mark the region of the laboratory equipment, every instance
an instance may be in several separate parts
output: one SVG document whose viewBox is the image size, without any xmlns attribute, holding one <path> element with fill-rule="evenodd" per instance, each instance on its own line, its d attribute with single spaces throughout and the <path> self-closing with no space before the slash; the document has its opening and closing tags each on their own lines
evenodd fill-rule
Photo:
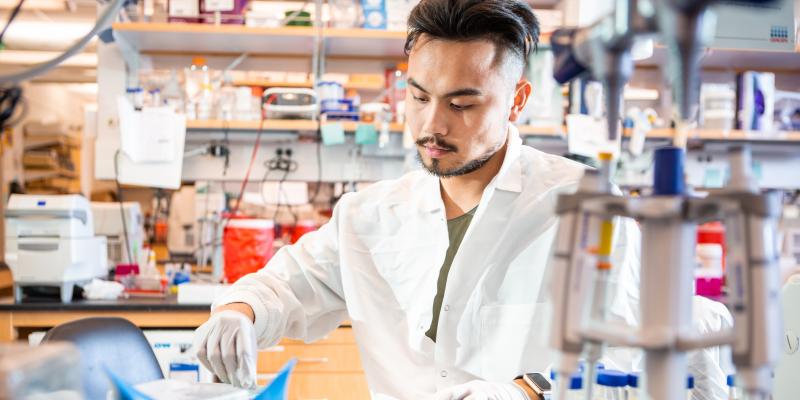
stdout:
<svg viewBox="0 0 800 400">
<path fill-rule="evenodd" d="M 144 222 L 139 202 L 110 203 L 92 202 L 91 207 L 94 220 L 94 230 L 96 235 L 106 237 L 108 262 L 109 267 L 113 267 L 119 264 L 134 264 L 139 263 L 144 243 Z"/>
<path fill-rule="evenodd" d="M 5 213 L 6 229 L 6 246 L 5 259 L 11 270 L 14 281 L 14 297 L 17 302 L 21 302 L 24 287 L 38 286 L 59 288 L 61 301 L 67 303 L 72 300 L 73 285 L 87 283 L 94 278 L 107 276 L 106 238 L 102 236 L 95 236 L 92 212 L 89 201 L 78 195 L 26 195 L 12 194 Z"/>
<path fill-rule="evenodd" d="M 781 291 L 781 301 L 784 306 L 783 315 L 785 327 L 783 334 L 783 353 L 774 372 L 775 385 L 774 400 L 786 400 L 795 399 L 800 391 L 800 381 L 796 375 L 800 369 L 800 335 L 800 315 L 798 315 L 797 308 L 800 303 L 800 275 L 795 274 L 789 278 Z M 733 379 L 731 375 L 730 380 L 731 391 L 735 390 L 733 383 Z"/>
<path fill-rule="evenodd" d="M 794 52 L 796 44 L 794 35 L 796 12 L 799 3 L 795 0 L 776 0 L 767 2 L 737 1 L 721 1 L 712 8 L 716 16 L 716 25 L 714 33 L 713 44 L 715 48 L 729 49 L 766 50 L 777 52 Z"/>
<path fill-rule="evenodd" d="M 265 90 L 263 94 L 264 102 L 263 108 L 267 119 L 314 119 L 318 115 L 319 109 L 317 92 L 313 89 L 299 88 L 285 88 L 278 87 Z"/>
<path fill-rule="evenodd" d="M 83 399 L 84 393 L 82 387 L 80 361 L 80 354 L 75 346 L 65 341 L 55 343 L 47 343 L 32 347 L 26 344 L 18 343 L 0 345 L 0 399 L 33 399 L 76 400 Z"/>
<path fill-rule="evenodd" d="M 206 265 L 208 261 L 217 258 L 217 254 L 221 249 L 220 237 L 218 233 L 223 211 L 226 206 L 224 193 L 208 193 L 208 187 L 198 190 L 198 186 L 185 186 L 173 193 L 170 203 L 168 222 L 167 246 L 171 256 L 186 257 L 196 260 L 199 265 Z"/>
<path fill-rule="evenodd" d="M 554 367 L 559 375 L 568 376 L 576 372 L 579 358 L 585 353 L 590 364 L 605 345 L 640 348 L 644 355 L 644 397 L 661 400 L 684 399 L 688 368 L 687 351 L 730 344 L 741 387 L 753 399 L 767 399 L 771 392 L 771 371 L 777 360 L 782 341 L 781 305 L 778 301 L 779 268 L 775 233 L 782 199 L 774 192 L 761 193 L 751 172 L 750 154 L 748 148 L 733 146 L 729 149 L 730 179 L 728 187 L 705 198 L 690 197 L 686 188 L 684 173 L 684 152 L 679 146 L 656 149 L 652 196 L 629 198 L 611 195 L 604 189 L 606 178 L 600 179 L 597 171 L 587 171 L 579 183 L 576 193 L 561 195 L 557 205 L 560 222 L 554 247 L 552 287 L 554 321 L 550 330 L 550 345 L 559 353 Z M 621 89 L 630 67 L 630 44 L 635 36 L 659 33 L 670 56 L 669 73 L 677 98 L 676 144 L 684 145 L 686 129 L 696 117 L 699 87 L 699 57 L 709 41 L 706 26 L 710 1 L 664 0 L 646 3 L 631 0 L 619 2 L 610 17 L 586 29 L 555 32 L 552 41 L 558 59 L 555 75 L 559 81 L 568 81 L 588 67 L 605 84 L 609 136 L 615 136 Z M 635 218 L 641 226 L 640 323 L 636 328 L 603 319 L 604 298 L 596 292 L 609 289 L 603 283 L 602 252 L 593 257 L 589 250 L 607 239 L 607 222 L 619 217 Z M 726 281 L 729 286 L 728 306 L 734 318 L 734 328 L 701 335 L 692 329 L 692 281 L 694 274 L 697 224 L 721 220 L 725 227 L 727 244 Z M 601 221 L 600 229 L 590 223 L 593 219 Z M 746 3 L 765 3 L 753 0 Z"/>
</svg>

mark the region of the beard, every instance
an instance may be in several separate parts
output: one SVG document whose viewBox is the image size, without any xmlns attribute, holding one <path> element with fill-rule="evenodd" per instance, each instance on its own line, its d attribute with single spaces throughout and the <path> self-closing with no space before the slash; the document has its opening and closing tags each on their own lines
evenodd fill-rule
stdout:
<svg viewBox="0 0 800 400">
<path fill-rule="evenodd" d="M 448 168 L 443 167 L 439 159 L 431 159 L 430 164 L 426 164 L 422 157 L 422 150 L 418 148 L 417 155 L 417 160 L 431 175 L 442 178 L 461 176 L 471 173 L 478 170 L 486 164 L 497 152 L 502 146 L 502 142 L 490 149 L 479 157 L 465 162 L 460 165 Z M 429 143 L 454 153 L 458 151 L 457 147 L 435 136 L 429 136 L 416 141 L 417 146 L 422 146 Z"/>
</svg>

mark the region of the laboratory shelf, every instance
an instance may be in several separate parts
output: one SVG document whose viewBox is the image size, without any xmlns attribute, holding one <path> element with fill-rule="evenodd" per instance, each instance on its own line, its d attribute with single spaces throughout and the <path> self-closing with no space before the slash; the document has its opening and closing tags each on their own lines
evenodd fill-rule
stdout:
<svg viewBox="0 0 800 400">
<path fill-rule="evenodd" d="M 314 45 L 314 38 L 317 32 L 316 28 L 306 27 L 257 28 L 238 25 L 222 25 L 174 23 L 125 22 L 112 24 L 115 35 L 128 43 L 140 53 L 152 55 L 228 55 L 245 53 L 256 56 L 277 56 L 281 57 L 302 56 L 312 57 Z M 407 33 L 403 31 L 395 31 L 360 29 L 323 28 L 322 33 L 325 49 L 325 56 L 330 59 L 376 59 L 380 60 L 393 59 L 400 60 L 405 59 L 404 46 Z M 542 47 L 549 41 L 549 33 L 544 33 L 541 38 Z"/>
<path fill-rule="evenodd" d="M 800 131 L 786 132 L 759 132 L 739 130 L 719 130 L 700 129 L 690 131 L 688 136 L 689 140 L 729 142 L 773 143 L 793 142 L 800 143 Z M 655 129 L 646 134 L 648 139 L 671 139 L 674 135 L 674 130 L 670 129 Z"/>
<path fill-rule="evenodd" d="M 261 126 L 261 121 L 234 121 L 212 120 L 187 120 L 187 130 L 218 130 L 241 131 L 257 131 Z M 318 122 L 311 120 L 265 120 L 262 129 L 264 131 L 273 132 L 316 131 L 318 126 Z M 358 123 L 349 121 L 342 121 L 345 131 L 352 132 L 356 130 Z M 402 133 L 405 125 L 397 123 L 392 123 L 389 130 L 394 133 Z M 334 123 L 337 121 L 332 121 L 328 123 Z"/>
<path fill-rule="evenodd" d="M 165 298 L 137 298 L 110 300 L 91 300 L 81 299 L 68 303 L 63 303 L 53 300 L 33 300 L 15 304 L 13 298 L 0 298 L 0 311 L 208 311 L 211 304 L 191 304 L 177 303 L 177 296 L 169 296 Z"/>
<path fill-rule="evenodd" d="M 252 80 L 248 79 L 246 80 L 235 80 L 231 83 L 235 86 L 246 86 L 269 87 L 301 88 L 313 88 L 313 83 L 309 81 L 301 82 L 274 81 L 266 80 Z M 376 91 L 384 89 L 384 82 L 374 83 L 360 83 L 356 82 L 350 83 L 349 82 L 343 84 L 344 89 L 367 90 L 372 90 Z"/>
<path fill-rule="evenodd" d="M 301 56 L 309 57 L 313 54 L 315 29 L 306 27 L 258 28 L 237 25 L 215 25 L 205 24 L 125 22 L 112 24 L 116 37 L 123 39 L 140 53 L 158 55 L 182 54 L 205 55 L 248 53 L 252 55 Z"/>
<path fill-rule="evenodd" d="M 707 48 L 701 62 L 702 68 L 706 70 L 727 71 L 739 72 L 751 70 L 769 71 L 771 72 L 800 74 L 800 51 L 752 50 L 716 48 Z M 637 67 L 652 68 L 660 68 L 667 65 L 668 56 L 666 47 L 659 44 L 655 46 L 653 57 L 635 62 Z"/>
<path fill-rule="evenodd" d="M 347 29 L 327 28 L 322 31 L 325 38 L 326 47 L 325 52 L 327 56 L 351 57 L 361 57 L 366 56 L 384 58 L 405 58 L 404 47 L 407 33 L 404 31 L 394 31 L 359 29 Z"/>
</svg>

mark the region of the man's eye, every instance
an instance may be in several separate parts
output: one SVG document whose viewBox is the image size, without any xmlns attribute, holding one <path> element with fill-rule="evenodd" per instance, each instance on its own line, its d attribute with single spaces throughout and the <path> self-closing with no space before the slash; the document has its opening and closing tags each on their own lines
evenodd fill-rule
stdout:
<svg viewBox="0 0 800 400">
<path fill-rule="evenodd" d="M 457 111 L 463 111 L 468 109 L 472 107 L 472 105 L 460 105 L 453 103 L 450 104 L 451 108 Z"/>
<path fill-rule="evenodd" d="M 412 96 L 415 100 L 421 103 L 427 103 L 429 99 L 420 97 Z"/>
</svg>

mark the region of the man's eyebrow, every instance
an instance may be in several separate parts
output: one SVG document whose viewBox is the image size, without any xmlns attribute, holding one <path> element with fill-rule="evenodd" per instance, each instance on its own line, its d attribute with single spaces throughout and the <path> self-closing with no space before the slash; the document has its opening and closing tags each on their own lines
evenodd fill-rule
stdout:
<svg viewBox="0 0 800 400">
<path fill-rule="evenodd" d="M 481 91 L 475 88 L 463 88 L 452 91 L 448 93 L 443 96 L 444 98 L 448 98 L 466 96 L 480 96 L 484 94 Z M 412 78 L 408 78 L 407 83 L 412 86 L 416 88 L 426 94 L 431 94 L 417 82 Z"/>
<path fill-rule="evenodd" d="M 426 94 L 431 94 L 412 78 L 408 78 L 407 83 L 412 86 L 416 88 Z"/>
</svg>

